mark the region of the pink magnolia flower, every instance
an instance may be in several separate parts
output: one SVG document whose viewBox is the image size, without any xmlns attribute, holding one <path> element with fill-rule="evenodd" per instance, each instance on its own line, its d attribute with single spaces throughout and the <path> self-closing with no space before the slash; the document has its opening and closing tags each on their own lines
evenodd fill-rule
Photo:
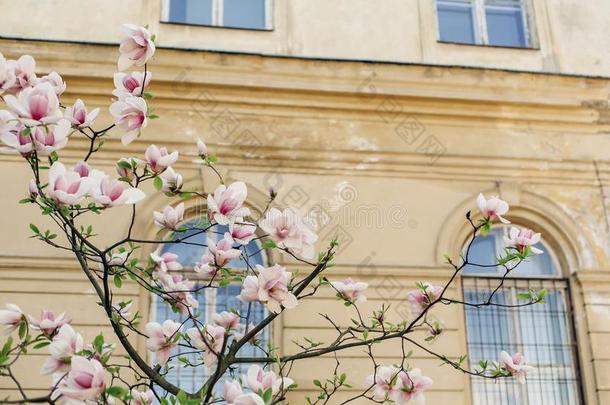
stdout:
<svg viewBox="0 0 610 405">
<path fill-rule="evenodd" d="M 258 276 L 247 276 L 243 284 L 241 294 L 237 297 L 244 302 L 259 301 L 266 304 L 267 308 L 272 312 L 279 313 L 282 306 L 287 309 L 291 309 L 296 307 L 298 303 L 297 299 L 293 293 L 289 291 L 288 286 L 292 277 L 292 273 L 286 271 L 284 267 L 277 265 L 266 268 L 260 265 L 256 265 Z"/>
<path fill-rule="evenodd" d="M 78 173 L 80 177 L 89 177 L 92 173 L 93 172 L 91 168 L 87 162 L 83 161 L 79 161 L 72 167 L 72 171 Z"/>
<path fill-rule="evenodd" d="M 252 393 L 244 394 L 240 383 L 236 380 L 230 381 L 225 381 L 223 389 L 223 398 L 228 405 L 265 405 L 264 401 L 259 395 Z"/>
<path fill-rule="evenodd" d="M 240 316 L 232 312 L 224 311 L 220 313 L 216 313 L 212 315 L 212 319 L 213 323 L 217 325 L 222 327 L 227 330 L 238 330 L 241 328 L 240 321 Z"/>
<path fill-rule="evenodd" d="M 519 383 L 524 384 L 525 382 L 525 378 L 527 373 L 533 371 L 534 367 L 525 364 L 526 362 L 524 357 L 520 353 L 516 353 L 511 356 L 510 354 L 503 350 L 500 354 L 500 364 L 503 369 L 507 371 L 516 378 Z"/>
<path fill-rule="evenodd" d="M 36 83 L 45 83 L 43 82 L 49 83 L 54 90 L 57 96 L 60 96 L 66 89 L 66 84 L 63 80 L 61 76 L 56 72 L 51 72 L 51 73 L 37 80 Z"/>
<path fill-rule="evenodd" d="M 64 165 L 60 161 L 54 162 L 49 171 L 49 180 L 48 195 L 52 198 L 59 204 L 63 204 L 72 205 L 80 201 L 91 189 L 95 184 L 95 179 L 88 177 L 81 178 L 78 173 L 71 170 L 67 171 Z"/>
<path fill-rule="evenodd" d="M 398 368 L 389 366 L 381 366 L 376 369 L 375 374 L 367 376 L 367 385 L 374 385 L 373 390 L 373 395 L 374 399 L 381 401 L 387 398 L 391 398 L 392 395 L 396 390 L 398 375 L 400 371 Z"/>
<path fill-rule="evenodd" d="M 266 371 L 257 365 L 251 365 L 248 369 L 244 382 L 253 392 L 261 394 L 265 392 L 267 389 L 271 388 L 274 395 L 289 388 L 294 382 L 293 380 L 287 377 L 279 377 L 272 371 Z"/>
<path fill-rule="evenodd" d="M 198 308 L 199 304 L 197 300 L 193 296 L 191 292 L 194 288 L 195 284 L 187 279 L 181 274 L 177 272 L 167 273 L 161 273 L 159 272 L 155 274 L 161 287 L 166 294 L 175 301 L 167 301 L 184 315 L 191 314 Z"/>
<path fill-rule="evenodd" d="M 55 92 L 49 83 L 44 82 L 32 87 L 25 88 L 16 97 L 12 95 L 6 95 L 5 101 L 10 110 L 15 114 L 24 125 L 29 126 L 35 126 L 55 123 L 63 118 L 59 105 L 59 101 Z"/>
<path fill-rule="evenodd" d="M 148 123 L 147 113 L 148 109 L 146 102 L 142 97 L 127 97 L 123 100 L 119 100 L 112 103 L 109 108 L 110 114 L 113 116 L 115 124 L 121 128 L 125 132 L 121 139 L 123 145 L 125 146 L 131 143 L 140 135 L 141 129 L 146 127 Z"/>
<path fill-rule="evenodd" d="M 145 198 L 145 193 L 137 188 L 127 186 L 126 183 L 113 179 L 108 176 L 104 176 L 96 187 L 92 189 L 92 195 L 97 203 L 105 207 L 114 207 L 129 204 L 134 204 Z"/>
<path fill-rule="evenodd" d="M 541 241 L 541 233 L 534 233 L 532 230 L 523 228 L 521 229 L 515 227 L 511 227 L 509 231 L 509 236 L 505 238 L 505 242 L 516 249 L 521 253 L 523 253 L 529 248 L 530 253 L 538 254 L 542 254 L 543 251 L 533 246 Z"/>
<path fill-rule="evenodd" d="M 58 333 L 54 336 L 52 341 L 48 348 L 50 356 L 46 360 L 41 369 L 41 374 L 45 375 L 54 373 L 59 371 L 64 372 L 69 369 L 70 359 L 74 354 L 84 350 L 84 345 L 82 336 L 78 333 L 68 324 L 64 324 L 59 329 Z"/>
<path fill-rule="evenodd" d="M 24 89 L 35 85 L 36 81 L 36 76 L 35 71 L 36 67 L 36 63 L 33 57 L 29 55 L 23 55 L 17 61 L 13 60 L 7 61 L 8 68 L 11 72 L 13 79 L 12 87 L 5 87 L 5 90 L 12 93 L 16 93 Z"/>
<path fill-rule="evenodd" d="M 179 263 L 178 259 L 178 255 L 170 252 L 166 252 L 162 254 L 158 254 L 158 250 L 150 254 L 150 257 L 155 264 L 155 269 L 162 272 L 173 271 L 178 271 L 183 269 L 183 266 Z"/>
<path fill-rule="evenodd" d="M 4 325 L 4 329 L 1 332 L 4 334 L 10 334 L 19 327 L 23 320 L 24 316 L 21 310 L 17 305 L 11 304 L 6 304 L 6 309 L 0 309 L 0 325 Z"/>
<path fill-rule="evenodd" d="M 202 329 L 194 328 L 189 328 L 186 332 L 190 339 L 193 346 L 204 352 L 203 357 L 205 366 L 209 369 L 217 364 L 218 356 L 222 350 L 223 345 L 226 333 L 225 329 L 221 326 L 206 324 Z"/>
<path fill-rule="evenodd" d="M 247 245 L 256 235 L 256 225 L 251 223 L 243 223 L 243 219 L 239 218 L 229 224 L 229 235 L 233 242 L 242 245 Z"/>
<path fill-rule="evenodd" d="M 511 222 L 507 220 L 502 216 L 507 213 L 509 209 L 509 204 L 495 196 L 488 199 L 485 198 L 481 192 L 477 199 L 477 205 L 482 215 L 490 220 L 497 218 L 503 223 L 507 224 Z"/>
<path fill-rule="evenodd" d="M 205 157 L 207 155 L 208 151 L 207 145 L 205 143 L 201 138 L 198 138 L 196 142 L 198 151 L 198 155 L 201 157 Z"/>
<path fill-rule="evenodd" d="M 283 212 L 275 208 L 271 208 L 267 213 L 264 219 L 259 222 L 259 226 L 275 241 L 278 247 L 288 249 L 292 252 L 307 258 L 312 258 L 315 254 L 314 244 L 318 237 L 303 222 L 296 212 L 291 208 L 286 208 Z"/>
<path fill-rule="evenodd" d="M 97 117 L 100 111 L 100 108 L 96 108 L 88 112 L 88 111 L 84 103 L 81 99 L 77 99 L 73 106 L 65 108 L 64 116 L 72 125 L 78 128 L 85 128 L 90 126 Z"/>
<path fill-rule="evenodd" d="M 47 156 L 54 152 L 63 148 L 67 145 L 68 139 L 70 132 L 70 123 L 66 120 L 61 120 L 55 125 L 49 125 L 45 127 L 40 126 L 31 128 L 31 136 L 38 154 L 42 156 Z"/>
<path fill-rule="evenodd" d="M 8 62 L 0 52 L 0 96 L 5 91 L 11 88 L 15 85 L 16 79 L 14 69 L 14 65 Z"/>
<path fill-rule="evenodd" d="M 153 392 L 149 388 L 145 391 L 140 391 L 134 388 L 130 392 L 131 397 L 132 397 L 131 401 L 131 405 L 152 405 L 155 401 L 155 397 Z"/>
<path fill-rule="evenodd" d="M 342 282 L 331 282 L 332 287 L 337 290 L 339 294 L 343 299 L 353 302 L 359 303 L 366 302 L 366 296 L 362 293 L 368 288 L 368 284 L 363 282 L 355 282 L 349 277 Z"/>
<path fill-rule="evenodd" d="M 193 270 L 198 273 L 207 273 L 211 278 L 215 275 L 218 268 L 221 268 L 227 265 L 232 260 L 240 256 L 241 251 L 233 248 L 233 244 L 231 239 L 228 234 L 225 234 L 224 238 L 217 243 L 215 243 L 213 239 L 207 238 L 208 252 L 203 255 L 199 262 L 197 262 Z"/>
<path fill-rule="evenodd" d="M 65 317 L 65 313 L 61 313 L 56 317 L 54 313 L 44 309 L 41 313 L 41 319 L 35 319 L 30 316 L 29 318 L 30 326 L 35 329 L 39 330 L 47 336 L 51 336 L 57 331 L 64 325 L 71 321 Z"/>
<path fill-rule="evenodd" d="M 424 391 L 432 385 L 432 379 L 426 376 L 423 376 L 420 369 L 416 368 L 409 371 L 400 371 L 397 375 L 396 384 L 396 388 L 390 395 L 391 399 L 398 405 L 403 405 L 408 403 L 411 401 L 422 404 L 425 402 Z"/>
<path fill-rule="evenodd" d="M 28 183 L 28 196 L 32 199 L 36 199 L 38 195 L 39 190 L 37 185 L 35 179 L 30 179 L 30 180 Z"/>
<path fill-rule="evenodd" d="M 131 314 L 130 310 L 133 304 L 133 302 L 129 301 L 122 301 L 122 302 L 115 304 L 112 306 L 115 311 L 124 319 L 129 319 L 131 318 Z"/>
<path fill-rule="evenodd" d="M 146 28 L 137 26 L 132 24 L 123 24 L 122 28 L 126 36 L 121 42 L 119 48 L 120 56 L 118 60 L 118 70 L 121 71 L 125 70 L 133 65 L 140 66 L 145 65 L 155 52 L 155 46 L 150 33 Z"/>
<path fill-rule="evenodd" d="M 15 152 L 19 153 L 23 156 L 27 156 L 31 154 L 34 148 L 31 133 L 31 129 L 28 129 L 21 124 L 16 122 L 16 118 L 10 113 L 4 110 L 0 110 L 0 139 L 6 146 L 6 150 L 10 152 Z"/>
<path fill-rule="evenodd" d="M 166 169 L 175 163 L 178 159 L 179 153 L 176 151 L 169 153 L 165 147 L 158 148 L 156 145 L 152 144 L 153 145 L 148 146 L 145 152 L 145 158 L 150 168 L 153 172 L 158 173 Z"/>
<path fill-rule="evenodd" d="M 118 250 L 120 251 L 115 251 L 111 252 L 106 255 L 106 262 L 108 266 L 123 266 L 125 263 L 130 253 L 126 250 L 122 251 Z"/>
<path fill-rule="evenodd" d="M 105 391 L 105 372 L 101 363 L 95 359 L 90 359 L 80 356 L 73 356 L 71 360 L 71 367 L 67 377 L 63 379 L 57 388 L 51 395 L 51 399 L 55 400 L 60 396 L 84 403 L 87 401 L 94 401 Z"/>
<path fill-rule="evenodd" d="M 166 364 L 169 358 L 171 350 L 177 345 L 177 342 L 182 326 L 181 324 L 170 320 L 165 320 L 162 325 L 156 322 L 150 322 L 146 324 L 145 329 L 148 336 L 146 343 L 147 348 L 151 351 L 156 353 L 156 360 L 158 364 L 162 366 Z"/>
<path fill-rule="evenodd" d="M 0 110 L 0 136 L 8 132 L 16 131 L 18 123 L 16 116 L 7 110 Z"/>
<path fill-rule="evenodd" d="M 207 197 L 208 213 L 210 219 L 214 219 L 218 224 L 228 225 L 233 218 L 242 218 L 250 215 L 250 210 L 242 206 L 247 197 L 247 188 L 245 183 L 239 181 L 231 184 L 228 188 L 223 184 L 219 185 L 214 192 L 214 194 Z"/>
<path fill-rule="evenodd" d="M 417 316 L 424 310 L 433 302 L 437 300 L 441 295 L 443 291 L 443 287 L 438 286 L 434 286 L 431 284 L 426 282 L 421 284 L 424 289 L 419 289 L 408 292 L 407 297 L 411 307 L 412 315 Z"/>
<path fill-rule="evenodd" d="M 155 225 L 163 229 L 176 230 L 178 229 L 180 224 L 183 220 L 184 214 L 184 203 L 179 203 L 175 208 L 168 205 L 161 212 L 157 211 L 153 211 L 153 216 Z"/>
<path fill-rule="evenodd" d="M 136 170 L 145 166 L 145 162 L 139 159 L 131 157 L 133 158 L 122 158 L 117 162 L 116 167 L 117 174 L 122 178 L 127 180 L 131 182 L 135 178 L 136 174 Z"/>
<path fill-rule="evenodd" d="M 174 171 L 172 167 L 168 167 L 159 177 L 161 178 L 162 182 L 162 186 L 161 191 L 165 193 L 179 193 L 181 189 L 183 184 L 183 180 L 182 176 L 178 173 Z"/>
<path fill-rule="evenodd" d="M 138 97 L 142 96 L 144 90 L 149 84 L 152 78 L 152 73 L 148 70 L 144 76 L 144 72 L 136 71 L 129 73 L 115 73 L 113 78 L 115 89 L 112 93 L 115 96 L 120 100 L 123 100 L 128 97 L 133 96 Z"/>
</svg>

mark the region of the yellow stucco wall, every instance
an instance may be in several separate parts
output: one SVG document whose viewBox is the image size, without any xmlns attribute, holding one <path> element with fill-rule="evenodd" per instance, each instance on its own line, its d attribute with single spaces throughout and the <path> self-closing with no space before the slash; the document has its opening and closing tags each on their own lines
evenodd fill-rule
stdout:
<svg viewBox="0 0 610 405">
<path fill-rule="evenodd" d="M 388 300 L 400 309 L 406 292 L 419 279 L 440 283 L 449 275 L 442 263 L 442 253 L 459 251 L 464 229 L 460 218 L 480 190 L 501 195 L 514 207 L 515 218 L 537 225 L 553 244 L 566 275 L 571 279 L 583 383 L 588 404 L 610 403 L 610 241 L 602 191 L 607 195 L 610 178 L 608 100 L 610 82 L 604 79 L 446 67 L 309 60 L 161 49 L 151 65 L 155 112 L 163 118 L 152 122 L 139 140 L 123 149 L 115 136 L 92 162 L 109 172 L 120 157 L 142 154 L 148 143 L 164 145 L 182 152 L 177 168 L 190 186 L 213 190 L 214 178 L 190 164 L 195 137 L 203 135 L 228 177 L 247 181 L 256 208 L 269 185 L 280 192 L 279 202 L 297 206 L 304 215 L 315 206 L 324 206 L 333 219 L 320 233 L 323 242 L 336 233 L 347 235 L 331 277 L 352 275 L 370 284 L 368 309 Z M 53 7 L 30 1 L 22 1 L 41 22 L 43 13 L 57 16 L 57 23 L 18 24 L 15 9 L 1 4 L 0 31 L 2 36 L 103 41 L 117 41 L 115 26 L 126 20 L 150 24 L 164 46 L 213 48 L 311 56 L 377 59 L 604 75 L 610 60 L 603 43 L 607 26 L 597 19 L 559 31 L 540 24 L 541 50 L 512 50 L 437 44 L 431 26 L 416 22 L 435 10 L 425 1 L 390 2 L 394 12 L 368 13 L 367 27 L 377 21 L 396 35 L 371 30 L 364 41 L 355 24 L 336 18 L 332 25 L 326 20 L 341 10 L 355 14 L 353 2 L 314 2 L 324 18 L 314 19 L 312 1 L 276 1 L 274 31 L 254 33 L 201 27 L 191 28 L 157 24 L 160 2 L 132 1 L 123 14 L 111 12 L 126 2 L 111 1 L 86 23 L 105 29 L 85 30 L 69 11 L 93 6 L 87 1 L 50 2 Z M 29 239 L 28 223 L 45 224 L 33 207 L 16 204 L 24 196 L 29 175 L 19 157 L 0 153 L 2 228 L 0 239 L 0 301 L 17 303 L 28 312 L 44 307 L 69 313 L 87 339 L 108 328 L 92 291 L 74 260 Z M 69 85 L 63 100 L 65 104 L 82 97 L 89 105 L 104 107 L 98 125 L 111 122 L 106 107 L 110 101 L 117 49 L 106 45 L 24 41 L 0 39 L 0 51 L 10 58 L 27 52 L 37 59 L 40 72 L 59 71 Z M 283 315 L 273 337 L 286 353 L 294 351 L 293 338 L 306 335 L 325 341 L 333 330 L 319 318 L 305 315 L 307 311 L 327 312 L 349 323 L 345 308 L 326 291 L 322 295 Z M 436 381 L 427 397 L 430 404 L 469 404 L 469 379 L 416 350 L 413 361 Z M 462 308 L 444 307 L 436 314 L 445 321 L 447 332 L 434 346 L 455 357 L 467 352 Z M 577 1 L 536 2 L 537 18 L 557 24 L 572 10 L 574 21 L 596 12 L 575 9 Z M 125 212 L 114 211 L 92 221 L 105 242 L 119 237 L 126 231 Z M 292 397 L 297 404 L 311 387 L 311 369 L 328 370 L 333 360 L 304 361 L 293 370 L 300 389 Z M 28 391 L 40 390 L 49 385 L 50 379 L 36 375 L 44 357 L 33 356 L 18 369 Z M 148 222 L 152 211 L 165 205 L 168 199 L 155 197 L 138 204 L 141 218 L 134 229 L 140 237 L 155 234 Z M 361 352 L 346 352 L 343 363 L 357 387 L 371 367 Z M 149 296 L 130 284 L 121 291 L 137 301 L 140 309 L 148 314 Z M 61 155 L 63 160 L 76 161 L 85 144 L 73 139 Z M 380 358 L 391 364 L 397 348 L 391 346 L 379 348 Z M 391 17 L 401 8 L 406 21 L 400 24 Z M 0 379 L 0 396 L 10 388 Z M 450 293 L 460 297 L 459 282 Z M 603 10 L 607 2 L 591 1 Z"/>
</svg>

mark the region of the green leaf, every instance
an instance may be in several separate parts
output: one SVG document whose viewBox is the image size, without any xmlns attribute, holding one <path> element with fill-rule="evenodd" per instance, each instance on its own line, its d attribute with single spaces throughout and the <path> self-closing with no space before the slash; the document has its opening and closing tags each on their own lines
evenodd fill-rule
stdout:
<svg viewBox="0 0 610 405">
<path fill-rule="evenodd" d="M 113 279 L 114 283 L 117 288 L 121 288 L 122 284 L 122 279 L 120 275 L 116 274 Z"/>
<path fill-rule="evenodd" d="M 98 353 L 102 353 L 103 349 L 104 342 L 104 338 L 102 334 L 100 333 L 95 337 L 93 342 L 93 346 Z"/>
<path fill-rule="evenodd" d="M 29 224 L 30 229 L 37 235 L 41 234 L 40 233 L 39 229 L 36 225 L 32 224 Z"/>
<path fill-rule="evenodd" d="M 263 244 L 263 248 L 268 249 L 276 248 L 277 246 L 275 242 L 272 240 L 268 239 L 266 240 L 265 240 Z"/>
<path fill-rule="evenodd" d="M 119 168 L 127 169 L 131 169 L 132 167 L 130 162 L 126 161 L 119 161 L 118 160 L 117 165 Z"/>
<path fill-rule="evenodd" d="M 176 398 L 180 404 L 186 404 L 187 400 L 188 400 L 187 395 L 185 391 L 180 390 L 176 396 Z"/>
<path fill-rule="evenodd" d="M 39 349 L 48 346 L 50 343 L 50 341 L 42 341 L 44 342 L 40 342 L 33 346 L 34 349 Z"/>
<path fill-rule="evenodd" d="M 9 336 L 7 340 L 3 346 L 1 352 L 3 355 L 7 355 L 11 348 L 13 342 L 13 338 Z"/>
<path fill-rule="evenodd" d="M 487 221 L 480 229 L 480 232 L 481 236 L 487 236 L 489 233 L 491 229 L 491 222 Z"/>
<path fill-rule="evenodd" d="M 156 176 L 153 181 L 153 185 L 156 190 L 161 190 L 163 186 L 163 182 L 161 178 L 158 176 Z"/>
<path fill-rule="evenodd" d="M 272 397 L 272 388 L 268 388 L 263 394 L 262 397 L 265 403 L 267 404 L 271 401 Z"/>
<path fill-rule="evenodd" d="M 125 388 L 118 386 L 112 386 L 106 389 L 107 394 L 115 397 L 120 398 L 124 397 L 127 393 L 127 391 Z"/>
<path fill-rule="evenodd" d="M 20 339 L 24 339 L 26 337 L 27 331 L 27 322 L 22 322 L 19 327 L 18 336 L 19 334 Z"/>
</svg>

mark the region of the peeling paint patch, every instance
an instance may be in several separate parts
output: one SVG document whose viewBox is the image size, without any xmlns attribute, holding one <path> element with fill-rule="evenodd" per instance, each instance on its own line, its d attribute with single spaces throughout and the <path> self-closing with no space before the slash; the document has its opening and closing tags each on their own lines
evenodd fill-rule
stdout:
<svg viewBox="0 0 610 405">
<path fill-rule="evenodd" d="M 367 139 L 362 137 L 352 137 L 349 141 L 350 145 L 354 147 L 357 150 L 378 150 L 378 147 Z"/>
<path fill-rule="evenodd" d="M 591 310 L 596 316 L 610 318 L 610 307 L 607 306 L 595 305 L 588 306 Z"/>
</svg>

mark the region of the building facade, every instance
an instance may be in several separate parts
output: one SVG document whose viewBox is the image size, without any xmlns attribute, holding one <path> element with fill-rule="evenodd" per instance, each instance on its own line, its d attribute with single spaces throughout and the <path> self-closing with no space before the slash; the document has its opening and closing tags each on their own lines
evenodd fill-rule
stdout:
<svg viewBox="0 0 610 405">
<path fill-rule="evenodd" d="M 124 149 L 114 135 L 92 162 L 110 173 L 121 156 L 141 156 L 150 142 L 180 151 L 179 169 L 187 186 L 208 192 L 216 186 L 213 175 L 192 164 L 194 140 L 201 135 L 218 157 L 226 178 L 247 181 L 253 211 L 264 209 L 268 187 L 278 190 L 278 205 L 291 205 L 313 220 L 320 236 L 319 249 L 337 235 L 340 243 L 337 264 L 328 275 L 332 280 L 350 276 L 369 283 L 369 311 L 391 302 L 391 319 L 410 317 L 405 296 L 418 280 L 441 284 L 450 276 L 442 254 L 458 258 L 468 237 L 464 212 L 474 208 L 477 193 L 496 194 L 511 204 L 510 221 L 543 233 L 546 258 L 531 262 L 503 288 L 502 300 L 509 304 L 521 290 L 546 288 L 547 304 L 522 312 L 444 306 L 433 313 L 444 325 L 444 332 L 429 347 L 453 357 L 489 357 L 505 345 L 524 352 L 539 368 L 525 387 L 480 384 L 415 348 L 411 362 L 436 381 L 426 397 L 431 404 L 534 404 L 604 404 L 610 402 L 610 115 L 610 50 L 605 42 L 610 33 L 610 4 L 602 0 L 386 0 L 378 2 L 359 0 L 128 0 L 0 1 L 0 50 L 8 59 L 29 53 L 37 60 L 39 73 L 59 72 L 68 84 L 64 100 L 82 99 L 92 106 L 109 106 L 122 23 L 148 24 L 157 37 L 158 51 L 151 65 L 154 112 L 162 117 L 148 125 L 142 137 Z M 26 166 L 16 155 L 0 154 L 3 196 L 0 202 L 4 232 L 0 234 L 0 303 L 12 302 L 33 313 L 43 308 L 68 312 L 88 340 L 101 331 L 111 332 L 75 259 L 29 239 L 29 223 L 45 224 L 35 208 L 18 204 L 30 177 Z M 333 326 L 309 313 L 328 313 L 347 325 L 351 315 L 329 290 L 284 315 L 268 337 L 286 353 L 297 350 L 293 342 L 306 336 L 323 342 L 332 338 Z M 315 392 L 311 370 L 320 370 L 321 377 L 335 365 L 332 357 L 296 363 L 292 375 L 299 385 L 289 401 L 298 405 Z M 467 270 L 451 288 L 451 297 L 469 300 L 488 290 L 494 273 L 481 273 Z M 342 364 L 353 387 L 362 387 L 372 366 L 365 353 L 357 350 L 342 352 Z M 43 391 L 51 382 L 37 372 L 45 357 L 34 355 L 17 370 L 29 392 Z M 166 197 L 152 195 L 140 204 L 136 234 L 153 238 L 152 213 L 168 203 Z M 161 316 L 147 292 L 127 283 L 121 290 L 149 320 Z M 93 220 L 100 242 L 116 240 L 125 233 L 127 211 L 119 213 L 115 221 Z M 494 258 L 502 237 L 502 228 L 487 241 L 477 241 L 477 256 Z M 62 153 L 62 159 L 77 160 L 86 146 L 75 138 Z M 397 346 L 380 346 L 378 357 L 389 364 L 396 362 Z M 202 201 L 186 201 L 190 218 L 201 212 Z M 223 306 L 223 297 L 204 297 L 205 305 Z M 297 265 L 279 257 L 261 257 L 260 261 Z M 15 389 L 2 378 L 0 397 Z M 336 404 L 356 393 L 348 390 L 337 395 Z M 105 107 L 98 124 L 112 122 Z M 145 351 L 144 341 L 135 340 L 140 350 Z"/>
</svg>

